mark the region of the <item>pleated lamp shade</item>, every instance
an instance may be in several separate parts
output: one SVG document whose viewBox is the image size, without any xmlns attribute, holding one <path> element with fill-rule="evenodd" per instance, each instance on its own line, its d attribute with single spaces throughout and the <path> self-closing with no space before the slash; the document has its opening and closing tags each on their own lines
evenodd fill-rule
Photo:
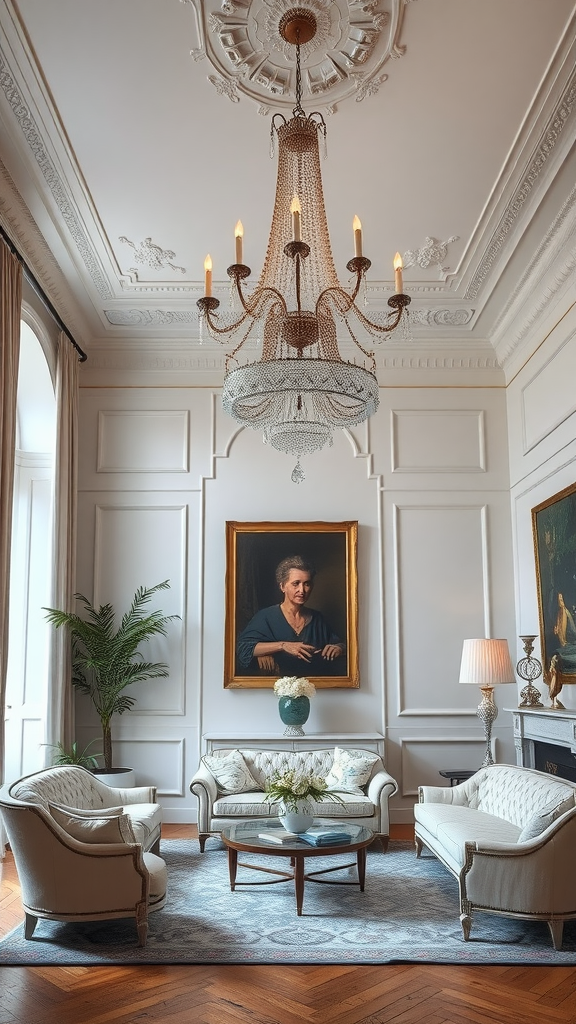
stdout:
<svg viewBox="0 0 576 1024">
<path fill-rule="evenodd" d="M 459 682 L 465 684 L 472 684 L 482 687 L 492 687 L 499 684 L 512 683 L 516 682 L 514 671 L 510 656 L 507 639 L 464 639 Z"/>
</svg>

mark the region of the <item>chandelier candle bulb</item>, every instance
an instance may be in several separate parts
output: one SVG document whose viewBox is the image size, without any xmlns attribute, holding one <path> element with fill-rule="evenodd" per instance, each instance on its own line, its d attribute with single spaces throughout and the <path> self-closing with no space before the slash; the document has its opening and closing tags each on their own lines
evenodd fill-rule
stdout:
<svg viewBox="0 0 576 1024">
<path fill-rule="evenodd" d="M 241 221 L 239 220 L 236 225 L 235 230 L 235 260 L 236 264 L 243 264 L 243 226 Z"/>
<path fill-rule="evenodd" d="M 290 210 L 292 217 L 292 229 L 293 241 L 300 242 L 301 240 L 301 228 L 300 224 L 301 208 L 300 202 L 298 196 L 295 194 L 291 203 Z"/>
<path fill-rule="evenodd" d="M 360 219 L 356 216 L 354 216 L 353 223 L 355 257 L 362 257 L 362 227 Z"/>
<path fill-rule="evenodd" d="M 212 294 L 212 263 L 211 256 L 208 254 L 205 259 L 204 263 L 205 279 L 205 296 L 209 298 Z"/>
<path fill-rule="evenodd" d="M 398 251 L 395 256 L 394 261 L 395 292 L 401 294 L 403 291 L 403 266 L 402 257 Z"/>
</svg>

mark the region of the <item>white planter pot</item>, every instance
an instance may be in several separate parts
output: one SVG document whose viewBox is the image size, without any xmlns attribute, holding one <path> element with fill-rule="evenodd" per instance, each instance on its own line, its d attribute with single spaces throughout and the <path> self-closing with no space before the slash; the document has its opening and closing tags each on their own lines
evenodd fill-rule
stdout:
<svg viewBox="0 0 576 1024">
<path fill-rule="evenodd" d="M 111 769 L 108 773 L 103 769 L 98 769 L 92 770 L 92 774 L 100 781 L 112 788 L 135 788 L 136 776 L 135 770 L 131 768 L 122 767 Z"/>
<path fill-rule="evenodd" d="M 314 819 L 311 805 L 305 801 L 301 801 L 298 805 L 298 810 L 287 809 L 283 804 L 280 804 L 279 813 L 279 818 L 283 826 L 287 831 L 297 833 L 303 833 L 312 825 Z"/>
</svg>

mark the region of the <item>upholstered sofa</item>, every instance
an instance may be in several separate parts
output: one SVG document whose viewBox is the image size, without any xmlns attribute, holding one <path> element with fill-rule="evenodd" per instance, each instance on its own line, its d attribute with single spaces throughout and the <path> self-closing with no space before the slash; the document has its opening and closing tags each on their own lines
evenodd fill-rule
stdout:
<svg viewBox="0 0 576 1024">
<path fill-rule="evenodd" d="M 555 950 L 562 947 L 563 921 L 576 917 L 576 873 L 574 869 L 574 852 L 576 848 L 576 784 L 544 773 L 512 765 L 494 765 L 480 769 L 468 780 L 454 787 L 419 787 L 419 801 L 415 806 L 415 842 L 418 857 L 426 845 L 458 879 L 463 936 L 468 940 L 474 910 L 548 922 Z"/>
<path fill-rule="evenodd" d="M 166 895 L 166 867 L 164 861 L 150 850 L 158 850 L 161 824 L 161 808 L 155 801 L 155 788 L 111 789 L 79 766 L 60 766 L 30 775 L 0 789 L 0 809 L 18 872 L 25 915 L 25 937 L 31 939 L 39 918 L 66 921 L 81 921 L 135 917 L 139 943 L 145 946 L 149 913 L 164 906 Z"/>
<path fill-rule="evenodd" d="M 372 829 L 386 851 L 389 838 L 389 799 L 397 790 L 397 783 L 387 771 L 380 756 L 370 750 L 350 750 L 337 748 L 300 751 L 218 748 L 210 755 L 205 755 L 190 783 L 191 792 L 198 798 L 198 829 L 200 848 L 203 852 L 207 838 L 218 833 L 226 826 L 248 818 L 278 816 L 278 804 L 266 801 L 266 783 L 275 774 L 294 769 L 300 773 L 311 773 L 327 780 L 328 786 L 338 792 L 342 802 L 326 799 L 312 805 L 315 816 L 362 824 Z"/>
</svg>

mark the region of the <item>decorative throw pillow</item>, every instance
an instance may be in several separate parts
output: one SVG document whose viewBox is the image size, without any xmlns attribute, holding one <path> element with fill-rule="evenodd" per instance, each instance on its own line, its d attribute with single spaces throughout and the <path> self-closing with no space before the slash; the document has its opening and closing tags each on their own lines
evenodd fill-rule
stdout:
<svg viewBox="0 0 576 1024">
<path fill-rule="evenodd" d="M 336 746 L 333 764 L 326 779 L 327 788 L 355 794 L 364 793 L 363 788 L 369 780 L 374 764 L 379 760 L 379 756 L 366 751 L 340 748 Z"/>
<path fill-rule="evenodd" d="M 216 781 L 219 792 L 223 795 L 230 795 L 258 790 L 260 786 L 254 778 L 240 751 L 236 749 L 223 756 L 211 755 L 206 755 L 201 759 Z"/>
<path fill-rule="evenodd" d="M 50 810 L 53 818 L 68 835 L 81 842 L 93 844 L 100 843 L 123 843 L 130 844 L 136 842 L 133 830 L 128 816 L 124 814 L 108 817 L 86 817 L 63 810 L 51 804 Z"/>
<path fill-rule="evenodd" d="M 85 818 L 101 818 L 118 817 L 124 813 L 124 809 L 122 806 L 108 807 L 103 807 L 96 809 L 83 809 L 50 802 L 49 807 L 51 813 L 54 808 L 69 814 Z"/>
<path fill-rule="evenodd" d="M 536 838 L 558 818 L 569 809 L 574 806 L 574 799 L 570 796 L 559 804 L 551 803 L 542 808 L 531 817 L 527 822 L 518 837 L 517 842 L 524 842 Z"/>
</svg>

